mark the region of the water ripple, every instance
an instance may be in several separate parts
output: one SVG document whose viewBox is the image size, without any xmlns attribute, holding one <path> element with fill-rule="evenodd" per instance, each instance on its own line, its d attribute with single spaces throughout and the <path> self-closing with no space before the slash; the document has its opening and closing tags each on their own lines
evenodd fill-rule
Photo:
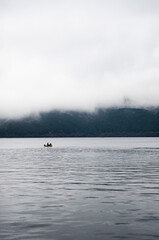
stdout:
<svg viewBox="0 0 159 240">
<path fill-rule="evenodd" d="M 132 139 L 114 139 L 115 145 L 113 145 L 112 139 L 100 139 L 76 139 L 76 144 L 79 140 L 79 145 L 74 145 L 74 139 L 55 139 L 55 147 L 51 149 L 36 147 L 38 140 L 42 147 L 42 139 L 21 140 L 21 147 L 17 146 L 13 138 L 12 147 L 5 146 L 3 142 L 3 148 L 0 148 L 0 227 L 0 239 L 5 240 L 45 239 L 66 240 L 85 240 L 89 239 L 93 240 L 114 239 L 136 239 L 151 240 L 158 239 L 159 235 L 158 223 L 159 221 L 159 212 L 158 208 L 159 198 L 159 149 L 157 146 L 159 142 L 159 138 L 151 139 L 133 139 L 133 146 Z M 22 147 L 27 142 L 29 147 Z"/>
</svg>

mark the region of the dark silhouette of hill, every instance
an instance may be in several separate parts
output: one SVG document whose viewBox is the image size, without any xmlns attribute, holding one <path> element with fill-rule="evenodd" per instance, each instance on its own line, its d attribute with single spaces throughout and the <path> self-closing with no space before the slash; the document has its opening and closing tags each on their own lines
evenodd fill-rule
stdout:
<svg viewBox="0 0 159 240">
<path fill-rule="evenodd" d="M 42 113 L 37 117 L 29 117 L 17 120 L 0 120 L 0 137 L 93 137 L 128 136 L 159 136 L 159 109 L 146 109 L 126 108 L 122 108 L 118 109 L 112 108 L 114 109 L 100 109 L 94 113 L 82 112 L 78 112 L 72 111 L 66 112 L 54 111 L 46 113 Z"/>
</svg>

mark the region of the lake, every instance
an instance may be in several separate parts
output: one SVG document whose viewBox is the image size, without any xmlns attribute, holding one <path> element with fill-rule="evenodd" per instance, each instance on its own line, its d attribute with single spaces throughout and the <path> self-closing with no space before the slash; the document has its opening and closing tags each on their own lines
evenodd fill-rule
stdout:
<svg viewBox="0 0 159 240">
<path fill-rule="evenodd" d="M 49 240 L 96 240 L 127 239 L 152 240 L 159 239 L 159 138 L 53 138 L 26 138 L 22 139 L 0 139 L 0 240 L 33 240 L 38 239 Z M 45 148 L 42 146 L 48 142 L 52 142 L 53 148 Z"/>
</svg>

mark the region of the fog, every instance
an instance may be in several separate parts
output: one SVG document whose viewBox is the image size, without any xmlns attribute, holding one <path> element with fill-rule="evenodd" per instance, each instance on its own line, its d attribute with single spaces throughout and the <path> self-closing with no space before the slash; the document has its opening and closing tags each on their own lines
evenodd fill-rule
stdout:
<svg viewBox="0 0 159 240">
<path fill-rule="evenodd" d="M 78 1 L 64 0 L 49 0 L 0 0 L 0 58 L 0 118 L 8 117 L 10 118 L 21 117 L 31 114 L 35 114 L 42 111 L 59 110 L 73 110 L 92 111 L 99 107 L 119 107 L 127 105 L 134 107 L 140 107 L 159 106 L 159 0 L 153 0 L 82 0 Z"/>
</svg>

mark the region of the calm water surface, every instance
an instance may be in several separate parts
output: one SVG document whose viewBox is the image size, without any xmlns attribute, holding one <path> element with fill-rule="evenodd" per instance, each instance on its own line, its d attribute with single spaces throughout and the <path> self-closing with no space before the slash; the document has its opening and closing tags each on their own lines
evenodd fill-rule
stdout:
<svg viewBox="0 0 159 240">
<path fill-rule="evenodd" d="M 46 240 L 50 239 L 55 240 L 75 240 L 136 239 L 152 240 L 159 239 L 159 138 L 71 138 L 37 139 L 0 139 L 0 240 L 28 240 L 41 239 Z M 52 142 L 53 148 L 44 148 L 43 144 L 47 142 Z"/>
</svg>

